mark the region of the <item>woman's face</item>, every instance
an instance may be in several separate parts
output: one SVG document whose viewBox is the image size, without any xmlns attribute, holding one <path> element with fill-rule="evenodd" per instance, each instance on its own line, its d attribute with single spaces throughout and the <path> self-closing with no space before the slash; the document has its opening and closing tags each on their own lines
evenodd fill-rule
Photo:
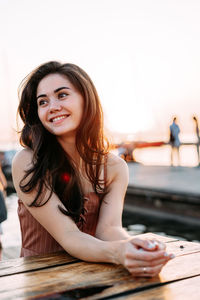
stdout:
<svg viewBox="0 0 200 300">
<path fill-rule="evenodd" d="M 38 85 L 37 90 L 37 99 L 38 115 L 41 122 L 46 129 L 53 134 L 59 137 L 75 137 L 77 129 L 79 125 L 82 118 L 83 110 L 83 105 L 84 101 L 81 95 L 74 87 L 70 82 L 65 75 L 56 73 L 48 75 L 42 79 Z"/>
</svg>

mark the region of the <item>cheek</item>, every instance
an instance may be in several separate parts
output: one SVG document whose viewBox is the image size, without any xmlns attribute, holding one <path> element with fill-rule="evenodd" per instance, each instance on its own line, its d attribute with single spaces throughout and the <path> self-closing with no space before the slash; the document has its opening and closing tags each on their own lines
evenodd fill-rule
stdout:
<svg viewBox="0 0 200 300">
<path fill-rule="evenodd" d="M 41 121 L 41 113 L 39 109 L 37 110 L 38 116 L 38 117 Z"/>
<path fill-rule="evenodd" d="M 40 119 L 41 123 L 43 123 L 45 119 L 44 120 L 45 114 L 43 110 L 42 112 L 39 108 L 38 111 L 38 118 Z"/>
</svg>

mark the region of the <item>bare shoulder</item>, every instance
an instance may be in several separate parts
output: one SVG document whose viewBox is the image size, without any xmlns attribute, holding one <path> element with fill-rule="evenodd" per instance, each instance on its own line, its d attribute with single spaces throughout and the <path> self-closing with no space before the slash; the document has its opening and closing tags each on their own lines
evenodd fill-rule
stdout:
<svg viewBox="0 0 200 300">
<path fill-rule="evenodd" d="M 35 196 L 33 196 L 30 194 L 24 194 L 21 189 L 20 185 L 22 180 L 23 180 L 27 170 L 30 169 L 30 168 L 32 164 L 33 153 L 31 150 L 27 149 L 20 150 L 22 151 L 17 152 L 12 161 L 12 175 L 14 186 L 19 198 L 23 201 L 25 205 L 30 204 L 33 202 Z"/>
<path fill-rule="evenodd" d="M 12 169 L 19 168 L 21 169 L 29 166 L 30 164 L 31 166 L 33 156 L 33 152 L 29 149 L 22 149 L 22 150 L 16 153 L 12 161 Z"/>
<path fill-rule="evenodd" d="M 128 166 L 126 162 L 123 159 L 116 155 L 112 153 L 109 153 L 108 156 L 107 164 L 108 178 L 112 181 L 114 178 L 119 177 L 124 177 L 128 179 L 128 175 L 129 171 L 128 170 Z"/>
<path fill-rule="evenodd" d="M 31 150 L 27 149 L 24 149 L 16 153 L 12 161 L 12 174 L 14 185 L 19 184 L 20 180 L 24 177 L 25 173 L 25 171 L 29 169 L 31 167 L 32 163 L 33 153 Z"/>
<path fill-rule="evenodd" d="M 113 167 L 128 169 L 127 163 L 120 157 L 114 154 L 115 153 L 110 153 L 109 152 L 108 157 L 107 163 L 108 161 L 108 166 Z"/>
</svg>

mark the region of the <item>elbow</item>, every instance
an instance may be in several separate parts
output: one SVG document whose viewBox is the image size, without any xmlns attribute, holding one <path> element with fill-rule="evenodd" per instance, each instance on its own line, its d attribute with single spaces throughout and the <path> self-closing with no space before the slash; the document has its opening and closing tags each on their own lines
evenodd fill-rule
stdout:
<svg viewBox="0 0 200 300">
<path fill-rule="evenodd" d="M 106 241 L 111 240 L 112 238 L 112 234 L 114 233 L 115 229 L 113 226 L 109 225 L 105 226 L 102 226 L 97 228 L 95 235 L 95 237 L 101 240 Z"/>
<path fill-rule="evenodd" d="M 107 231 L 105 226 L 100 226 L 102 227 L 97 227 L 95 235 L 95 237 L 101 240 L 104 240 L 106 234 L 106 230 Z"/>
</svg>

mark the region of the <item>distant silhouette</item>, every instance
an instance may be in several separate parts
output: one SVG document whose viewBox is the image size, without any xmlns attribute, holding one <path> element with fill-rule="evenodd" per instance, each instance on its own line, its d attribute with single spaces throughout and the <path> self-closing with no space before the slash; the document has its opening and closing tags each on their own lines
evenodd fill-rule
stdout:
<svg viewBox="0 0 200 300">
<path fill-rule="evenodd" d="M 193 115 L 193 119 L 195 123 L 195 130 L 197 138 L 196 146 L 197 150 L 198 165 L 200 166 L 200 153 L 199 149 L 200 145 L 200 131 L 198 121 L 196 117 L 194 116 Z"/>
<path fill-rule="evenodd" d="M 180 156 L 179 152 L 180 142 L 179 137 L 180 129 L 178 125 L 177 124 L 177 118 L 175 117 L 174 116 L 172 124 L 170 126 L 170 141 L 169 141 L 171 145 L 171 164 L 172 166 L 175 165 L 174 161 L 175 155 L 176 153 L 177 159 L 178 166 L 180 163 Z"/>
</svg>

